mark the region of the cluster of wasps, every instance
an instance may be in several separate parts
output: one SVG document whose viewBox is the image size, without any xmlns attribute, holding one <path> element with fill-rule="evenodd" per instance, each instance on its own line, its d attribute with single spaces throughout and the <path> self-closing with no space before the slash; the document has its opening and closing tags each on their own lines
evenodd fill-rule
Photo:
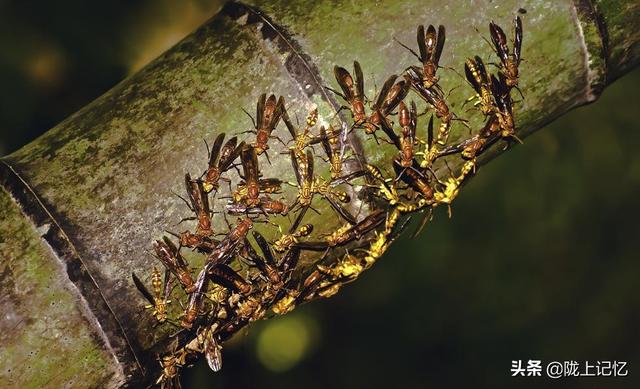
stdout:
<svg viewBox="0 0 640 389">
<path fill-rule="evenodd" d="M 314 298 L 329 297 L 375 263 L 404 228 L 413 212 L 424 213 L 417 233 L 431 217 L 432 209 L 442 204 L 450 207 L 465 179 L 475 172 L 477 158 L 496 141 L 517 141 L 511 91 L 518 88 L 519 68 L 521 60 L 522 22 L 519 16 L 514 19 L 514 38 L 510 45 L 502 28 L 490 22 L 491 45 L 499 59 L 496 73 L 491 75 L 479 55 L 465 60 L 465 78 L 476 93 L 469 100 L 485 118 L 483 127 L 456 145 L 449 145 L 448 138 L 455 120 L 468 127 L 467 122 L 451 111 L 439 82 L 439 63 L 445 42 L 445 26 L 419 26 L 417 30 L 418 52 L 403 44 L 419 61 L 421 66 L 409 66 L 402 74 L 390 76 L 372 102 L 365 97 L 363 72 L 359 63 L 354 61 L 354 75 L 338 65 L 333 69 L 340 91 L 328 88 L 344 100 L 353 120 L 352 126 L 321 126 L 316 134 L 313 130 L 318 123 L 318 110 L 311 110 L 303 126 L 294 126 L 285 106 L 284 98 L 263 94 L 258 100 L 252 137 L 240 143 L 236 135 L 225 141 L 225 133 L 218 135 L 208 153 L 208 166 L 198 179 L 185 174 L 186 202 L 193 214 L 184 220 L 195 220 L 195 229 L 166 236 L 154 242 L 153 249 L 164 270 L 152 269 L 151 290 L 133 273 L 133 282 L 150 304 L 146 306 L 158 323 L 169 323 L 180 328 L 168 353 L 160 358 L 162 372 L 156 383 L 165 388 L 179 387 L 178 369 L 192 364 L 203 353 L 213 371 L 221 370 L 221 344 L 245 325 L 269 315 L 281 315 Z M 397 151 L 388 170 L 394 174 L 388 178 L 387 167 L 374 165 L 358 160 L 359 168 L 347 173 L 344 167 L 347 158 L 348 134 L 359 131 L 382 147 L 396 147 Z M 304 221 L 316 198 L 335 212 L 343 224 L 334 231 L 314 235 L 314 226 Z M 275 143 L 274 138 L 285 146 L 276 156 L 289 158 L 296 182 L 262 176 L 260 162 L 272 163 L 268 152 Z M 359 187 L 371 201 L 373 210 L 365 216 L 353 215 L 346 207 L 353 199 L 339 186 Z M 281 228 L 271 219 L 284 215 L 293 220 L 287 233 L 276 233 L 277 239 L 269 239 L 252 227 L 260 222 L 265 228 Z M 221 213 L 227 227 L 224 232 L 214 232 L 212 201 L 226 200 Z M 190 250 L 204 255 L 204 262 L 197 273 L 183 255 L 183 250 Z M 314 253 L 324 253 L 305 272 L 299 270 L 300 257 Z M 316 146 L 321 148 L 328 177 L 314 171 Z M 431 112 L 424 139 L 417 136 L 418 118 Z M 463 162 L 457 173 L 452 172 L 443 157 L 460 156 Z M 406 102 L 411 90 L 424 101 L 428 110 L 419 114 L 415 101 Z M 436 164 L 441 158 L 449 170 L 449 177 L 443 182 L 436 173 Z M 291 137 L 287 142 L 274 134 L 280 121 L 284 123 Z M 181 315 L 170 317 L 168 306 L 180 304 Z M 287 200 L 282 187 L 291 188 L 294 199 Z M 237 217 L 234 225 L 228 221 L 228 216 Z M 219 196 L 227 187 L 227 196 Z"/>
</svg>

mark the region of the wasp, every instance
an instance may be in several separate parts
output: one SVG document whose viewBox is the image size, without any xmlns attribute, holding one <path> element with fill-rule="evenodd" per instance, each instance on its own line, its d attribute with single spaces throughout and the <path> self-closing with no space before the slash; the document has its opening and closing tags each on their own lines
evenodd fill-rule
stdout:
<svg viewBox="0 0 640 389">
<path fill-rule="evenodd" d="M 344 68 L 337 66 L 334 67 L 334 74 L 338 84 L 343 92 L 341 93 L 331 88 L 327 88 L 344 99 L 350 106 L 341 108 L 347 108 L 351 111 L 354 122 L 354 126 L 364 125 L 367 119 L 365 108 L 364 81 L 363 74 L 360 64 L 354 60 L 355 83 L 350 73 Z M 375 132 L 375 128 L 367 127 L 367 133 L 371 133 Z"/>
<path fill-rule="evenodd" d="M 201 270 L 196 280 L 194 291 L 189 296 L 185 310 L 180 325 L 187 329 L 191 329 L 199 314 L 203 303 L 203 301 L 208 289 L 208 276 L 206 271 L 208 263 L 203 270 Z"/>
<path fill-rule="evenodd" d="M 514 29 L 513 52 L 509 50 L 506 36 L 502 28 L 492 21 L 489 25 L 491 38 L 496 53 L 500 59 L 501 65 L 501 72 L 505 78 L 507 88 L 518 87 L 519 67 L 521 60 L 521 50 L 523 34 L 523 29 L 521 17 L 517 15 L 514 21 Z"/>
<path fill-rule="evenodd" d="M 301 164 L 292 149 L 290 152 L 292 164 L 298 184 L 291 184 L 299 188 L 298 195 L 292 208 L 297 205 L 301 208 L 310 207 L 315 193 L 319 194 L 328 201 L 331 206 L 339 215 L 352 224 L 355 223 L 355 218 L 345 209 L 334 200 L 334 197 L 344 203 L 350 202 L 350 198 L 346 193 L 335 190 L 329 184 L 318 177 L 314 177 L 314 164 L 311 150 L 308 150 Z"/>
<path fill-rule="evenodd" d="M 293 271 L 296 267 L 298 263 L 300 256 L 300 249 L 297 247 L 291 247 L 278 263 L 277 265 L 281 272 L 283 278 L 288 281 L 290 278 Z"/>
<path fill-rule="evenodd" d="M 328 274 L 324 273 L 317 269 L 310 274 L 305 278 L 301 286 L 301 291 L 297 295 L 293 303 L 289 304 L 293 306 L 300 304 L 302 302 L 307 301 L 314 297 L 315 294 L 319 294 L 325 291 L 324 295 L 328 297 L 327 295 L 331 295 L 331 293 L 326 293 L 324 286 L 327 286 L 326 279 L 328 278 Z M 332 285 L 328 289 L 338 289 Z"/>
<path fill-rule="evenodd" d="M 289 208 L 287 204 L 281 201 L 272 199 L 267 196 L 260 196 L 258 205 L 255 207 L 249 207 L 243 204 L 231 202 L 227 204 L 226 208 L 230 215 L 249 214 L 256 214 L 260 213 L 265 215 L 272 214 L 278 214 L 287 215 Z"/>
<path fill-rule="evenodd" d="M 242 149 L 240 154 L 243 170 L 243 176 L 240 177 L 244 180 L 240 185 L 240 189 L 232 194 L 233 201 L 236 203 L 243 203 L 249 207 L 256 207 L 260 204 L 259 193 L 260 195 L 259 169 L 257 151 L 253 146 L 247 146 Z"/>
<path fill-rule="evenodd" d="M 299 158 L 304 158 L 304 150 L 310 143 L 314 137 L 310 132 L 311 128 L 316 125 L 318 117 L 318 112 L 317 108 L 310 112 L 306 119 L 306 125 L 302 131 L 300 132 L 294 127 L 286 111 L 283 116 L 283 120 L 292 137 L 294 144 L 289 149 L 294 151 Z"/>
<path fill-rule="evenodd" d="M 290 312 L 295 308 L 297 300 L 300 295 L 300 292 L 294 289 L 287 289 L 283 296 L 279 296 L 276 301 L 273 305 L 272 310 L 275 314 L 279 315 L 283 315 Z"/>
<path fill-rule="evenodd" d="M 215 139 L 212 149 L 209 154 L 209 161 L 208 168 L 201 178 L 203 187 L 206 193 L 208 193 L 219 188 L 219 181 L 224 180 L 229 181 L 221 176 L 222 174 L 227 171 L 238 157 L 241 151 L 244 147 L 244 141 L 237 145 L 237 137 L 233 137 L 230 139 L 222 146 L 225 136 L 224 132 Z"/>
<path fill-rule="evenodd" d="M 192 293 L 196 287 L 186 262 L 180 253 L 179 250 L 170 239 L 165 236 L 162 240 L 156 240 L 153 246 L 157 258 L 163 263 L 166 268 L 174 274 L 184 289 L 188 293 Z"/>
<path fill-rule="evenodd" d="M 479 106 L 481 113 L 487 116 L 494 112 L 494 106 L 492 93 L 491 78 L 490 78 L 482 60 L 478 55 L 473 58 L 468 58 L 465 63 L 465 74 L 468 81 L 476 92 L 476 96 L 471 97 L 467 102 L 477 98 L 477 102 L 473 106 Z"/>
<path fill-rule="evenodd" d="M 252 292 L 252 285 L 248 282 L 228 265 L 222 263 L 218 263 L 207 269 L 207 275 L 209 276 L 210 280 L 235 292 L 247 295 Z"/>
<path fill-rule="evenodd" d="M 306 155 L 300 159 L 291 149 L 290 154 L 292 165 L 298 185 L 296 185 L 299 190 L 294 207 L 297 203 L 302 207 L 310 206 L 314 193 L 314 175 L 313 177 L 314 169 L 313 157 L 311 151 L 312 150 L 307 150 Z"/>
<path fill-rule="evenodd" d="M 328 298 L 336 294 L 342 285 L 354 280 L 362 270 L 358 258 L 352 256 L 348 254 L 345 258 L 332 267 L 318 265 L 316 270 L 309 275 L 304 281 L 302 290 L 295 302 L 309 301 L 316 296 Z M 343 275 L 343 272 L 350 275 L 348 277 Z"/>
<path fill-rule="evenodd" d="M 190 202 L 188 204 L 191 210 L 196 214 L 197 224 L 195 235 L 187 231 L 180 234 L 180 243 L 182 246 L 191 247 L 206 243 L 207 238 L 213 234 L 211 226 L 211 217 L 212 213 L 209 204 L 208 194 L 204 188 L 203 182 L 199 180 L 192 180 L 188 172 L 185 176 L 185 186 Z M 193 219 L 191 218 L 186 218 L 182 221 Z"/>
<path fill-rule="evenodd" d="M 374 186 L 377 190 L 377 195 L 384 199 L 389 205 L 394 206 L 400 202 L 400 196 L 397 191 L 395 185 L 389 185 L 388 183 L 391 179 L 385 179 L 380 169 L 373 165 L 367 164 L 366 163 L 365 167 L 369 175 L 376 180 L 380 182 L 379 186 Z"/>
<path fill-rule="evenodd" d="M 296 218 L 290 227 L 287 234 L 283 234 L 280 238 L 273 243 L 273 248 L 279 252 L 283 252 L 287 250 L 297 243 L 299 238 L 308 236 L 312 233 L 313 229 L 313 224 L 306 224 L 299 226 L 308 208 L 305 207 L 301 209 Z"/>
<path fill-rule="evenodd" d="M 280 193 L 283 182 L 276 178 L 260 178 L 258 181 L 259 192 L 264 193 L 275 194 Z M 246 196 L 247 191 L 247 187 L 245 182 L 241 182 L 237 185 L 236 196 L 239 200 L 238 202 L 242 201 L 243 196 Z"/>
<path fill-rule="evenodd" d="M 497 114 L 490 116 L 481 130 L 478 134 L 469 140 L 463 143 L 461 154 L 464 159 L 469 160 L 474 159 L 482 153 L 491 142 L 491 140 L 498 139 L 493 135 L 500 132 L 500 126 Z"/>
<path fill-rule="evenodd" d="M 244 239 L 253 226 L 253 222 L 250 218 L 247 217 L 239 219 L 237 225 L 229 231 L 229 232 L 222 241 L 221 240 L 214 249 L 208 256 L 206 261 L 213 264 L 230 262 L 239 246 L 244 240 Z"/>
<path fill-rule="evenodd" d="M 318 270 L 329 277 L 331 283 L 336 282 L 347 283 L 356 279 L 361 272 L 365 270 L 365 263 L 359 258 L 350 254 L 346 254 L 343 258 L 331 266 L 317 265 Z"/>
<path fill-rule="evenodd" d="M 437 118 L 440 119 L 441 123 L 439 127 L 436 142 L 438 145 L 442 146 L 446 145 L 451 127 L 451 122 L 454 120 L 465 122 L 464 119 L 459 119 L 451 112 L 440 91 L 425 88 L 419 81 L 419 76 L 413 69 L 409 68 L 406 76 L 408 80 L 411 80 L 412 86 L 425 101 L 434 108 Z"/>
<path fill-rule="evenodd" d="M 206 359 L 209 366 L 212 371 L 217 372 L 221 370 L 222 366 L 222 356 L 221 351 L 222 347 L 219 342 L 213 330 L 209 326 L 203 333 L 203 337 L 202 341 L 203 345 L 203 350 Z"/>
<path fill-rule="evenodd" d="M 181 324 L 184 328 L 191 329 L 200 312 L 204 298 L 208 290 L 209 271 L 218 265 L 225 265 L 233 259 L 241 243 L 243 243 L 248 231 L 252 228 L 253 224 L 252 220 L 248 218 L 239 219 L 237 226 L 231 229 L 222 241 L 221 240 L 207 257 L 204 268 L 200 272 L 194 286 L 193 291 L 190 295 Z"/>
<path fill-rule="evenodd" d="M 421 198 L 416 202 L 407 203 L 403 201 L 396 188 L 395 183 L 389 184 L 390 179 L 386 179 L 378 168 L 372 165 L 365 165 L 368 172 L 371 177 L 380 182 L 380 186 L 375 186 L 378 190 L 376 194 L 387 202 L 393 209 L 386 215 L 385 234 L 389 235 L 391 231 L 403 213 L 408 213 L 417 211 L 429 205 L 432 201 Z M 409 167 L 413 172 L 417 172 L 413 166 Z M 397 170 L 401 169 L 399 166 Z M 413 173 L 408 174 L 413 175 Z"/>
<path fill-rule="evenodd" d="M 163 282 L 160 271 L 154 267 L 152 273 L 152 277 L 151 282 L 153 290 L 153 294 L 152 295 L 135 273 L 132 273 L 133 280 L 136 287 L 150 304 L 145 306 L 145 309 L 152 309 L 152 314 L 159 323 L 164 323 L 167 319 L 167 305 L 171 303 L 171 302 L 168 298 L 170 291 L 170 285 L 169 278 L 170 272 L 166 269 Z"/>
<path fill-rule="evenodd" d="M 382 122 L 387 120 L 387 116 L 391 113 L 406 96 L 409 90 L 409 83 L 404 80 L 394 83 L 397 78 L 397 75 L 392 75 L 385 82 L 372 108 L 373 113 L 368 117 L 366 131 L 370 134 L 376 131 L 374 130 L 380 126 Z"/>
<path fill-rule="evenodd" d="M 245 242 L 244 246 L 247 255 L 254 266 L 256 266 L 265 279 L 272 285 L 278 285 L 282 283 L 282 279 L 274 257 L 270 247 L 265 238 L 259 232 L 253 231 L 254 240 L 255 240 L 263 254 L 263 256 L 258 255 L 257 253 L 248 242 Z"/>
<path fill-rule="evenodd" d="M 342 175 L 344 154 L 345 155 L 346 139 L 339 144 L 337 141 L 338 138 L 333 138 L 328 135 L 324 127 L 320 127 L 320 140 L 324 151 L 327 156 L 330 167 L 330 172 L 332 180 L 338 179 Z M 332 142 L 332 139 L 336 139 L 336 142 Z M 330 127 L 332 133 L 334 128 Z M 346 130 L 344 133 L 346 136 Z"/>
<path fill-rule="evenodd" d="M 157 385 L 160 385 L 161 389 L 180 389 L 181 387 L 179 376 L 179 368 L 185 364 L 184 355 L 176 355 L 172 353 L 164 356 L 159 360 L 162 371 L 161 375 L 156 382 Z"/>
<path fill-rule="evenodd" d="M 317 136 L 310 140 L 309 144 L 312 145 L 320 143 L 327 140 L 334 150 L 340 143 L 346 143 L 346 132 L 343 128 L 337 129 L 330 125 L 326 130 L 322 125 L 320 132 L 320 136 Z"/>
<path fill-rule="evenodd" d="M 402 136 L 400 140 L 400 164 L 404 167 L 411 167 L 414 163 L 414 151 L 415 137 L 417 122 L 417 117 L 416 106 L 414 102 L 411 103 L 411 107 L 410 111 L 402 101 L 399 107 L 399 123 L 402 129 Z"/>
<path fill-rule="evenodd" d="M 383 223 L 385 219 L 385 212 L 381 210 L 377 210 L 366 217 L 355 225 L 347 224 L 344 225 L 326 237 L 325 241 L 309 242 L 299 242 L 293 246 L 304 250 L 317 251 L 324 251 L 330 248 L 338 246 L 342 246 L 354 240 L 358 240 L 363 236 L 372 231 Z"/>
<path fill-rule="evenodd" d="M 403 167 L 398 159 L 393 161 L 393 166 L 397 176 L 400 179 L 421 195 L 425 200 L 429 202 L 433 200 L 434 192 L 432 188 L 428 177 L 418 170 L 415 166 Z"/>
<path fill-rule="evenodd" d="M 431 115 L 427 128 L 427 139 L 425 143 L 425 151 L 416 153 L 418 155 L 424 156 L 422 162 L 421 160 L 420 166 L 422 169 L 426 169 L 430 167 L 435 160 L 440 156 L 440 151 L 438 147 L 434 143 L 434 132 L 433 115 Z"/>
<path fill-rule="evenodd" d="M 436 75 L 437 70 L 439 67 L 439 62 L 443 49 L 446 37 L 445 34 L 445 26 L 439 25 L 437 33 L 434 25 L 429 25 L 426 32 L 424 26 L 420 25 L 417 30 L 417 39 L 419 55 L 414 50 L 399 42 L 404 47 L 410 51 L 422 64 L 422 69 L 411 67 L 418 73 L 422 73 L 421 80 L 422 85 L 428 89 L 436 85 L 439 79 Z"/>
<path fill-rule="evenodd" d="M 457 196 L 459 192 L 460 187 L 467 176 L 475 169 L 476 161 L 477 160 L 473 159 L 465 162 L 462 167 L 459 175 L 455 177 L 450 177 L 444 184 L 444 190 L 435 192 L 434 197 L 436 203 L 440 203 L 450 205 Z"/>
<path fill-rule="evenodd" d="M 280 299 L 280 291 L 290 279 L 292 273 L 297 265 L 300 254 L 300 249 L 295 247 L 290 248 L 280 261 L 276 262 L 270 247 L 266 240 L 261 234 L 254 232 L 254 238 L 264 256 L 260 256 L 248 245 L 248 253 L 252 261 L 258 268 L 263 277 L 267 280 L 267 288 L 262 290 L 265 300 Z"/>
<path fill-rule="evenodd" d="M 262 302 L 260 297 L 253 295 L 247 296 L 242 299 L 242 295 L 236 294 L 238 300 L 234 302 L 235 309 L 235 313 L 240 321 L 245 321 L 250 322 L 259 320 L 265 315 L 265 310 Z"/>
<path fill-rule="evenodd" d="M 497 108 L 496 115 L 500 129 L 500 135 L 504 138 L 513 138 L 522 144 L 522 141 L 515 135 L 515 127 L 513 111 L 513 103 L 510 95 L 509 88 L 506 84 L 507 80 L 501 73 L 498 80 L 492 74 L 492 92 Z"/>
<path fill-rule="evenodd" d="M 452 146 L 437 153 L 438 157 L 459 153 L 460 153 L 464 160 L 470 160 L 477 157 L 493 143 L 500 138 L 501 131 L 498 117 L 495 113 L 488 117 L 483 127 L 479 132 L 479 133 L 457 145 Z"/>
<path fill-rule="evenodd" d="M 271 94 L 267 100 L 266 94 L 262 94 L 258 100 L 256 112 L 256 120 L 253 124 L 255 129 L 256 137 L 256 141 L 253 145 L 257 154 L 260 155 L 269 149 L 268 141 L 281 118 L 285 109 L 285 104 L 284 99 L 282 96 L 276 101 L 275 95 Z"/>
<path fill-rule="evenodd" d="M 390 229 L 386 229 L 383 233 L 376 232 L 373 240 L 371 241 L 368 249 L 358 249 L 358 251 L 362 251 L 366 255 L 361 259 L 365 263 L 364 267 L 365 269 L 371 267 L 387 250 L 408 224 L 409 218 L 402 223 L 395 232 Z"/>
</svg>

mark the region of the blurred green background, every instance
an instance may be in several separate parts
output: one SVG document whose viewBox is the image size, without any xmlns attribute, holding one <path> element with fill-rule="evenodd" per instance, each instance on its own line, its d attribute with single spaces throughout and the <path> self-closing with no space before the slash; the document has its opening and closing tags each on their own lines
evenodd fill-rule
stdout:
<svg viewBox="0 0 640 389">
<path fill-rule="evenodd" d="M 568 360 L 620 360 L 629 362 L 629 377 L 601 379 L 576 378 L 560 380 L 563 387 L 636 387 L 640 381 L 640 294 L 637 289 L 640 272 L 640 127 L 636 94 L 640 86 L 640 71 L 635 71 L 609 87 L 597 103 L 571 112 L 529 138 L 524 143 L 482 168 L 479 177 L 471 181 L 455 204 L 451 221 L 443 211 L 418 239 L 401 239 L 375 268 L 332 299 L 305 306 L 282 318 L 254 325 L 225 346 L 223 372 L 213 375 L 203 363 L 186 371 L 183 382 L 187 388 L 304 388 L 469 387 L 543 387 L 550 381 L 540 378 L 510 378 L 510 366 L 513 359 Z M 0 2 L 0 156 L 20 147 L 100 95 L 194 29 L 219 9 L 220 1 L 131 0 L 91 3 L 75 0 L 63 2 Z"/>
</svg>

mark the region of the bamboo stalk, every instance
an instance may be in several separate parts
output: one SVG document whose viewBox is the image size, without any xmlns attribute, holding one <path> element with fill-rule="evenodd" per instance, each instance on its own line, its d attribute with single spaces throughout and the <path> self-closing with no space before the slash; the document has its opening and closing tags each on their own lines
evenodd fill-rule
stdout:
<svg viewBox="0 0 640 389">
<path fill-rule="evenodd" d="M 584 1 L 542 2 L 452 4 L 430 7 L 418 0 L 394 3 L 257 2 L 250 6 L 230 2 L 221 13 L 156 60 L 36 140 L 0 161 L 0 214 L 0 250 L 3 260 L 3 311 L 14 315 L 2 323 L 8 336 L 1 337 L 2 378 L 18 385 L 61 385 L 114 387 L 154 379 L 157 373 L 157 354 L 171 328 L 154 332 L 151 318 L 141 312 L 142 301 L 131 280 L 131 272 L 146 274 L 155 260 L 147 253 L 151 242 L 185 215 L 184 205 L 171 192 L 181 192 L 184 172 L 199 173 L 207 154 L 202 139 L 212 140 L 220 132 L 232 133 L 247 130 L 252 125 L 240 109 L 252 110 L 259 93 L 283 94 L 300 118 L 317 105 L 321 121 L 329 121 L 339 104 L 323 86 L 334 86 L 332 70 L 335 63 L 348 68 L 355 58 L 363 64 L 368 96 L 375 95 L 372 77 L 398 73 L 416 60 L 392 38 L 412 45 L 417 24 L 445 24 L 448 38 L 441 65 L 461 71 L 465 58 L 477 54 L 488 57 L 491 49 L 480 35 L 488 36 L 487 24 L 491 19 L 506 27 L 520 9 L 526 10 L 521 87 L 526 97 L 517 110 L 518 135 L 521 139 L 568 110 L 596 100 L 604 87 L 637 65 L 640 57 L 639 33 L 631 27 L 640 17 L 639 6 L 633 2 Z M 375 143 L 354 137 L 353 144 L 371 164 L 386 165 L 391 156 L 380 152 Z M 266 177 L 275 176 L 290 168 L 287 159 L 277 159 L 262 168 Z M 455 111 L 459 111 L 470 90 L 463 86 L 452 91 L 449 100 Z M 441 84 L 451 88 L 465 83 L 455 72 L 443 68 Z M 329 223 L 334 216 L 329 211 L 313 218 L 313 224 Z M 452 133 L 453 143 L 468 135 L 461 126 Z M 481 162 L 485 162 L 502 151 L 495 147 Z M 225 223 L 218 219 L 213 228 L 222 229 Z M 375 78 L 378 88 L 385 79 Z M 469 123 L 477 129 L 480 120 Z"/>
</svg>

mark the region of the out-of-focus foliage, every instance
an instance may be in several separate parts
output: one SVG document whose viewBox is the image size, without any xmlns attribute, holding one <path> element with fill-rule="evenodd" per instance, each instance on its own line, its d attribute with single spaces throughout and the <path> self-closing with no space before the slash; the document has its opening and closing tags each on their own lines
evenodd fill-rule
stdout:
<svg viewBox="0 0 640 389">
<path fill-rule="evenodd" d="M 0 1 L 0 78 L 1 82 L 0 103 L 0 155 L 10 152 L 47 130 L 103 93 L 108 89 L 177 42 L 218 11 L 224 1 L 219 0 L 137 0 L 98 2 L 75 0 L 61 2 L 39 1 L 6 1 Z"/>
<path fill-rule="evenodd" d="M 634 99 L 640 83 L 640 72 L 636 71 L 608 88 L 599 102 L 566 115 L 481 169 L 456 202 L 451 221 L 442 211 L 418 239 L 402 238 L 374 269 L 333 298 L 302 307 L 285 317 L 254 325 L 225 346 L 224 370 L 214 376 L 203 363 L 185 373 L 187 387 L 341 388 L 352 387 L 472 387 L 485 382 L 492 387 L 543 386 L 542 379 L 511 379 L 511 359 L 574 360 L 615 359 L 629 361 L 631 376 L 626 379 L 572 379 L 568 386 L 634 387 L 634 366 L 640 366 L 640 293 L 636 290 L 640 273 L 640 203 L 640 124 Z M 30 4 L 0 1 L 0 153 L 18 148 L 93 99 L 197 26 L 220 7 L 217 1 L 182 2 L 165 0 L 94 3 L 77 2 Z"/>
</svg>

